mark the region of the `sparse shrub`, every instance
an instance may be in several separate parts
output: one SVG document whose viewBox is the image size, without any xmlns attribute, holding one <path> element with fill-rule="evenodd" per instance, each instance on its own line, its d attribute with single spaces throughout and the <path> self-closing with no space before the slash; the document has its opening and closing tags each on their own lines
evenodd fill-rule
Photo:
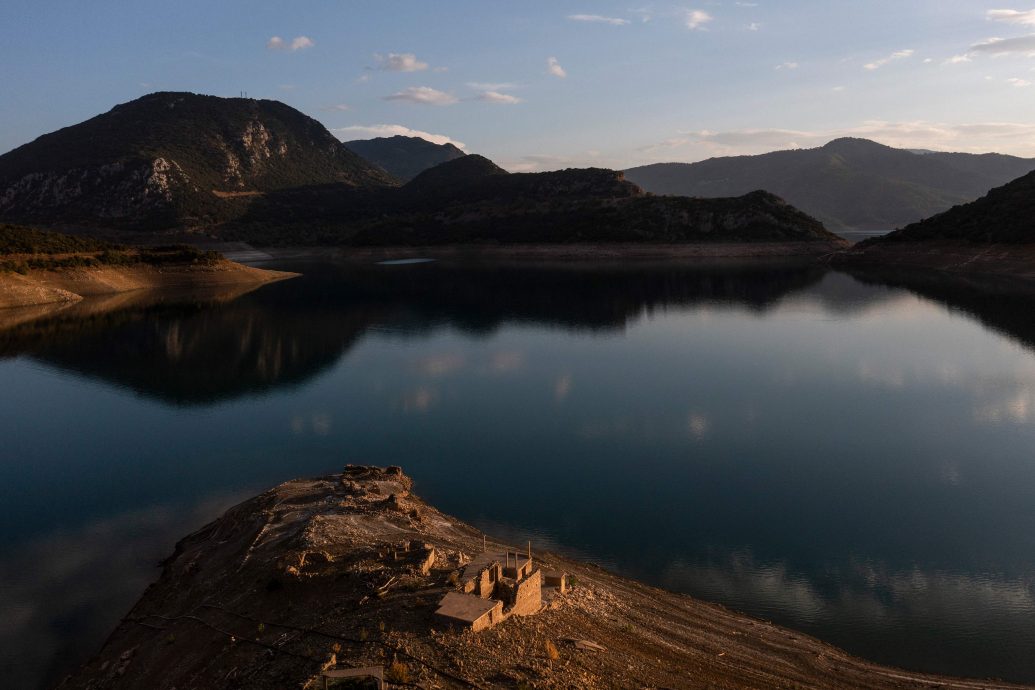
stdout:
<svg viewBox="0 0 1035 690">
<path fill-rule="evenodd" d="M 385 681 L 392 683 L 409 683 L 408 669 L 406 665 L 395 658 L 385 671 L 384 676 Z"/>
</svg>

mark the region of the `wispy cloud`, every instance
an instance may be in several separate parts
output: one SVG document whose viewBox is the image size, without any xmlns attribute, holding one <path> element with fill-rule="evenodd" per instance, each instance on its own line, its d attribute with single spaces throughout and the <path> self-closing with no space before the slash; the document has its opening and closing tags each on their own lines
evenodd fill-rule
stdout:
<svg viewBox="0 0 1035 690">
<path fill-rule="evenodd" d="M 556 57 L 549 57 L 547 60 L 547 73 L 558 78 L 565 78 L 567 74 L 566 70 L 560 65 Z"/>
<path fill-rule="evenodd" d="M 288 41 L 279 36 L 272 36 L 267 42 L 266 46 L 268 50 L 283 51 L 288 51 L 292 52 L 310 48 L 314 46 L 315 42 L 308 37 L 304 36 L 298 36 Z"/>
<path fill-rule="evenodd" d="M 986 16 L 989 20 L 1024 25 L 1035 26 L 1035 9 L 1031 10 L 997 9 L 987 10 Z"/>
<path fill-rule="evenodd" d="M 713 21 L 713 17 L 709 13 L 702 10 L 691 9 L 684 12 L 683 20 L 688 29 L 695 30 L 702 28 L 704 25 Z"/>
<path fill-rule="evenodd" d="M 1017 54 L 1035 56 L 1035 34 L 1025 36 L 1005 39 L 1001 38 L 991 38 L 985 41 L 971 46 L 967 56 L 972 56 L 976 54 L 1002 55 Z"/>
<path fill-rule="evenodd" d="M 864 65 L 864 69 L 872 71 L 880 68 L 892 62 L 913 56 L 915 52 L 913 49 L 903 49 L 895 52 L 885 57 L 866 64 Z"/>
<path fill-rule="evenodd" d="M 399 124 L 375 124 L 371 125 L 355 125 L 330 129 L 341 141 L 363 138 L 400 136 L 419 137 L 435 144 L 452 144 L 461 149 L 465 149 L 465 144 L 443 134 L 436 134 L 420 130 L 413 129 Z"/>
<path fill-rule="evenodd" d="M 799 63 L 795 62 L 785 62 L 775 66 L 775 70 L 794 70 L 799 67 Z"/>
<path fill-rule="evenodd" d="M 390 101 L 399 101 L 427 105 L 444 106 L 456 103 L 458 99 L 453 95 L 430 87 L 422 86 L 410 87 L 403 90 L 387 96 L 383 97 L 383 100 Z"/>
<path fill-rule="evenodd" d="M 482 92 L 475 97 L 475 100 L 496 104 L 503 104 L 508 105 L 521 103 L 523 100 L 512 95 L 492 90 Z"/>
<path fill-rule="evenodd" d="M 339 103 L 321 107 L 320 110 L 326 111 L 337 112 L 342 112 L 347 111 L 351 109 L 349 105 L 344 103 Z"/>
<path fill-rule="evenodd" d="M 428 63 L 418 60 L 414 53 L 389 53 L 387 54 L 375 54 L 374 57 L 378 64 L 378 69 L 385 71 L 398 72 L 413 72 L 427 70 L 429 66 Z"/>
<path fill-rule="evenodd" d="M 629 20 L 618 18 L 592 14 L 575 14 L 573 15 L 568 15 L 568 19 L 572 21 L 594 23 L 602 23 L 617 26 L 630 24 Z"/>
<path fill-rule="evenodd" d="M 1024 79 L 1014 77 L 1016 78 L 1009 78 L 1005 81 L 1016 87 L 1026 87 L 1031 85 L 1033 83 L 1031 81 Z"/>
</svg>

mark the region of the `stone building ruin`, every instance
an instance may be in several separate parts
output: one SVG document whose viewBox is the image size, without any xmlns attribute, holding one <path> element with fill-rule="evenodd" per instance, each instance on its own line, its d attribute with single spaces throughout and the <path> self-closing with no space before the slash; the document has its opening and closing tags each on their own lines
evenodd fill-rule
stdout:
<svg viewBox="0 0 1035 690">
<path fill-rule="evenodd" d="M 493 626 L 513 615 L 526 616 L 535 614 L 542 610 L 545 601 L 566 592 L 568 579 L 565 573 L 557 571 L 545 571 L 533 563 L 530 545 L 526 554 L 509 548 L 502 552 L 485 551 L 464 567 L 459 579 L 459 590 L 446 593 L 435 613 L 439 620 L 477 632 Z"/>
</svg>

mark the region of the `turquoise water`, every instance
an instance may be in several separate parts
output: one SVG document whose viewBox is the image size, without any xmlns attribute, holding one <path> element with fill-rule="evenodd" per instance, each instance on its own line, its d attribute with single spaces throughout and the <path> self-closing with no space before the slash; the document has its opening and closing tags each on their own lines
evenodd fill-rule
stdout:
<svg viewBox="0 0 1035 690">
<path fill-rule="evenodd" d="M 337 471 L 345 463 L 401 464 L 416 479 L 418 492 L 441 508 L 499 536 L 581 556 L 629 575 L 805 631 L 868 658 L 913 669 L 1035 682 L 1035 340 L 1034 299 L 1000 285 L 882 276 L 854 277 L 813 267 L 776 264 L 557 267 L 452 266 L 435 263 L 373 266 L 296 265 L 306 277 L 268 286 L 235 299 L 132 308 L 86 317 L 65 313 L 0 332 L 0 671 L 20 688 L 46 684 L 93 652 L 145 587 L 178 538 L 256 492 L 290 478 Z"/>
</svg>

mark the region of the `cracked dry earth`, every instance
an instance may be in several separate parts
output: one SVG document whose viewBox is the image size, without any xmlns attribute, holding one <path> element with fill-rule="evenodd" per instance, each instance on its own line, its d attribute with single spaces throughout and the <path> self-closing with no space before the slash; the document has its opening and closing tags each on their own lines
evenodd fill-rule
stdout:
<svg viewBox="0 0 1035 690">
<path fill-rule="evenodd" d="M 224 516 L 181 541 L 160 576 L 118 626 L 95 659 L 60 684 L 67 688 L 322 688 L 322 669 L 381 665 L 392 668 L 390 687 L 462 688 L 980 688 L 1016 686 L 916 674 L 871 664 L 806 636 L 681 595 L 666 592 L 557 555 L 532 553 L 539 566 L 564 570 L 573 575 L 575 587 L 531 617 L 512 617 L 479 634 L 448 627 L 433 615 L 443 594 L 456 589 L 458 567 L 483 548 L 482 533 L 436 510 L 411 493 L 412 481 L 397 468 L 349 467 L 340 475 L 287 482 L 228 511 Z M 398 544 L 413 541 L 434 547 L 435 557 L 429 572 L 418 556 L 398 555 Z"/>
</svg>

